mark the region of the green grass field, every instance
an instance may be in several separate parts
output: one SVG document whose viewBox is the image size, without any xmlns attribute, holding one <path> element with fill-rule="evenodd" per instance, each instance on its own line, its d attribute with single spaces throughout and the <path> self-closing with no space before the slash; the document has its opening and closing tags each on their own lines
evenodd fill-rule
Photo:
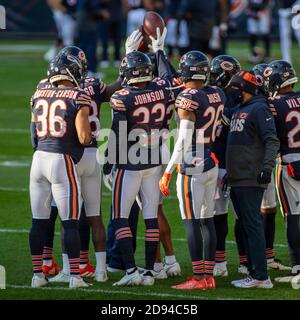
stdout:
<svg viewBox="0 0 300 320">
<path fill-rule="evenodd" d="M 292 289 L 290 284 L 276 284 L 272 290 L 255 289 L 251 290 L 235 289 L 229 284 L 233 279 L 241 278 L 237 273 L 238 260 L 236 244 L 234 243 L 232 214 L 230 217 L 230 228 L 227 245 L 227 252 L 230 274 L 228 278 L 217 279 L 218 289 L 211 291 L 194 291 L 184 292 L 171 289 L 171 285 L 182 282 L 185 276 L 191 275 L 191 265 L 182 221 L 180 217 L 173 181 L 172 186 L 172 196 L 164 200 L 165 211 L 172 227 L 173 241 L 177 258 L 181 265 L 183 276 L 179 278 L 156 281 L 155 286 L 149 288 L 145 287 L 117 289 L 111 284 L 120 278 L 121 274 L 109 274 L 109 281 L 104 284 L 94 283 L 93 287 L 84 290 L 70 291 L 66 285 L 51 285 L 43 289 L 31 289 L 31 260 L 28 242 L 28 232 L 31 222 L 31 216 L 28 190 L 30 165 L 32 154 L 29 129 L 30 117 L 29 100 L 39 80 L 45 77 L 47 64 L 43 61 L 43 54 L 50 44 L 46 41 L 27 42 L 1 41 L 0 48 L 0 59 L 1 63 L 0 72 L 0 264 L 6 268 L 7 278 L 7 290 L 0 290 L 0 299 L 142 299 L 249 299 L 299 299 L 300 291 Z M 276 256 L 285 263 L 289 262 L 282 217 L 278 211 L 277 218 L 276 241 Z M 229 53 L 239 58 L 244 68 L 249 68 L 246 62 L 248 53 L 247 44 L 238 42 L 230 44 Z M 143 225 L 141 221 L 139 229 L 139 238 L 136 258 L 138 265 L 143 265 L 144 257 Z M 103 217 L 106 225 L 109 217 L 110 193 L 104 189 L 102 204 Z M 101 117 L 102 127 L 110 127 L 110 110 L 107 104 L 102 106 Z M 117 77 L 117 69 L 105 69 L 105 81 L 109 83 Z M 59 235 L 55 235 L 55 257 L 61 265 L 61 253 Z M 300 62 L 297 47 L 292 51 L 295 58 L 295 67 L 300 75 Z M 279 45 L 274 43 L 273 58 L 279 58 Z M 272 279 L 281 272 L 270 272 Z M 93 250 L 91 244 L 91 256 L 94 263 Z M 60 224 L 58 221 L 56 229 L 59 233 Z"/>
</svg>

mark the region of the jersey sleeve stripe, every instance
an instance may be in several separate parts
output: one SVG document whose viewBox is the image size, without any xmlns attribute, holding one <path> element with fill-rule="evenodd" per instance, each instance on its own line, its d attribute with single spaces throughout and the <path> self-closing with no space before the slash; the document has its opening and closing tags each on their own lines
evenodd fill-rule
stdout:
<svg viewBox="0 0 300 320">
<path fill-rule="evenodd" d="M 100 93 L 103 93 L 106 89 L 107 87 L 105 83 L 101 82 L 100 85 Z"/>
</svg>

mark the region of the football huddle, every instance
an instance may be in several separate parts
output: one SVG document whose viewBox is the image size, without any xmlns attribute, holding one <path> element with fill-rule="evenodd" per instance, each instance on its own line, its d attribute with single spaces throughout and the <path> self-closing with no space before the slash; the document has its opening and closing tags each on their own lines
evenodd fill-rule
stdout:
<svg viewBox="0 0 300 320">
<path fill-rule="evenodd" d="M 70 288 L 84 288 L 92 285 L 85 279 L 93 277 L 97 282 L 107 282 L 109 272 L 124 272 L 114 286 L 155 286 L 155 281 L 180 276 L 181 270 L 172 242 L 171 229 L 163 209 L 163 200 L 170 195 L 171 185 L 176 185 L 177 197 L 191 262 L 191 273 L 185 281 L 172 286 L 176 290 L 208 290 L 217 288 L 217 277 L 228 277 L 225 243 L 228 230 L 228 208 L 231 203 L 235 217 L 234 231 L 239 255 L 238 271 L 244 276 L 230 283 L 237 288 L 272 288 L 273 284 L 268 274 L 269 269 L 283 270 L 286 274 L 274 280 L 278 282 L 290 282 L 300 280 L 300 94 L 292 90 L 298 79 L 293 67 L 288 61 L 280 60 L 254 66 L 252 70 L 244 70 L 236 58 L 229 55 L 220 55 L 212 58 L 199 51 L 189 51 L 180 57 L 178 69 L 169 62 L 164 52 L 164 46 L 167 30 L 161 17 L 154 12 L 147 12 L 143 25 L 128 37 L 125 44 L 126 55 L 120 65 L 118 78 L 111 85 L 87 75 L 87 60 L 84 51 L 74 46 L 65 46 L 48 65 L 47 78 L 40 81 L 31 99 L 31 138 L 34 151 L 30 174 L 30 198 L 32 214 L 32 225 L 29 236 L 33 273 L 31 287 L 36 288 L 59 282 L 69 283 Z M 276 194 L 285 223 L 291 266 L 285 266 L 275 257 L 274 246 L 276 203 Z M 141 210 L 145 226 L 145 266 L 136 265 L 135 256 L 138 215 Z M 98 141 L 103 141 L 100 108 L 103 102 L 110 102 L 112 121 L 105 150 L 98 148 Z M 63 268 L 59 268 L 53 257 L 54 224 L 59 216 L 62 226 L 61 231 Z M 101 215 L 101 195 L 102 183 L 111 191 L 111 209 L 109 225 L 105 228 Z M 89 259 L 90 234 L 95 249 L 96 267 L 92 266 Z M 160 242 L 166 256 L 161 260 Z M 174 146 L 170 149 L 170 139 L 174 139 Z"/>
</svg>

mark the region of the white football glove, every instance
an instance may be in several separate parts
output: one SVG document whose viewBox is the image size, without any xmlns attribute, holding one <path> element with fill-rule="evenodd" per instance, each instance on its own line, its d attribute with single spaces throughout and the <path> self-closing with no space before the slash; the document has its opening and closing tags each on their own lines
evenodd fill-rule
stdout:
<svg viewBox="0 0 300 320">
<path fill-rule="evenodd" d="M 167 28 L 165 26 L 163 31 L 161 35 L 160 27 L 159 29 L 157 26 L 156 33 L 156 40 L 154 37 L 150 36 L 150 37 L 152 44 L 152 48 L 153 52 L 157 52 L 159 50 L 163 50 L 164 48 L 164 44 L 167 32 Z"/>
<path fill-rule="evenodd" d="M 134 30 L 131 35 L 127 38 L 125 45 L 126 55 L 131 52 L 136 51 L 137 51 L 143 39 L 143 35 L 142 34 L 139 30 Z"/>
</svg>

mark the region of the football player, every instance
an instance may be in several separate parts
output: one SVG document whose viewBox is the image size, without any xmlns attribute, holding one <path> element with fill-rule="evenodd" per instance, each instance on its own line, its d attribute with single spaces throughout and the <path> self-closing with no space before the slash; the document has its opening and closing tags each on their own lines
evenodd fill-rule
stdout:
<svg viewBox="0 0 300 320">
<path fill-rule="evenodd" d="M 168 277 L 172 277 L 180 275 L 181 271 L 179 263 L 176 260 L 171 238 L 171 229 L 163 210 L 163 198 L 161 195 L 158 210 L 158 218 L 160 234 L 160 240 L 163 246 L 165 253 L 164 263 L 161 262 L 160 248 L 159 246 L 153 271 L 154 277 L 158 279 L 165 279 Z M 143 39 L 142 33 L 138 30 L 136 30 L 127 38 L 125 46 L 127 54 L 136 50 L 140 50 L 140 46 Z M 123 268 L 117 256 L 115 256 L 119 247 L 114 245 L 112 251 L 112 257 L 109 263 L 108 270 L 112 272 L 120 271 Z M 153 65 L 153 72 L 154 76 L 160 77 L 164 70 L 161 71 L 158 64 L 156 54 L 151 51 L 145 52 L 150 59 Z M 135 204 L 132 209 L 130 214 L 129 223 L 133 234 L 136 234 L 137 221 L 138 217 L 138 206 Z M 114 229 L 112 225 L 112 219 L 108 227 L 108 238 L 112 239 L 109 243 L 114 244 L 113 238 L 110 234 Z M 124 60 L 120 68 L 121 75 L 125 71 L 126 62 L 124 65 Z M 171 68 L 173 77 L 177 73 L 169 62 L 169 67 Z M 170 107 L 170 111 L 168 115 L 168 124 L 172 116 L 171 104 Z M 163 42 L 160 47 L 163 51 L 164 44 Z"/>
<path fill-rule="evenodd" d="M 282 282 L 290 282 L 292 277 L 300 273 L 300 239 L 299 218 L 300 210 L 299 206 L 300 192 L 300 136 L 299 130 L 300 122 L 300 96 L 299 92 L 295 92 L 293 88 L 298 79 L 295 71 L 291 64 L 282 60 L 278 60 L 270 63 L 264 72 L 267 89 L 271 97 L 269 103 L 270 109 L 274 115 L 277 132 L 278 137 L 280 141 L 279 160 L 276 167 L 276 188 L 282 214 L 285 220 L 287 237 L 292 267 L 291 275 L 286 277 L 275 278 L 275 281 Z"/>
<path fill-rule="evenodd" d="M 103 282 L 107 280 L 106 267 L 105 234 L 105 230 L 100 213 L 101 176 L 99 164 L 97 161 L 97 137 L 100 132 L 100 112 L 101 102 L 109 101 L 111 94 L 121 87 L 121 80 L 119 79 L 111 85 L 107 85 L 98 79 L 89 77 L 84 77 L 84 81 L 82 82 L 82 86 L 86 92 L 92 99 L 89 119 L 93 136 L 93 142 L 88 146 L 86 146 L 82 158 L 76 167 L 80 182 L 81 182 L 82 196 L 84 201 L 82 211 L 83 217 L 81 218 L 79 227 L 81 239 L 80 264 L 80 272 L 82 276 L 95 276 L 95 280 L 99 282 Z M 78 57 L 83 66 L 84 70 L 87 70 L 87 62 L 84 53 L 80 48 L 73 46 L 69 46 L 61 50 L 58 55 L 65 55 Z M 93 241 L 95 250 L 96 262 L 96 269 L 90 265 L 88 256 L 89 240 L 89 225 L 91 228 Z M 64 270 L 56 277 L 51 279 L 51 282 L 66 282 L 68 279 L 68 266 L 64 262 Z"/>
<path fill-rule="evenodd" d="M 271 44 L 270 39 L 271 17 L 271 6 L 269 0 L 249 0 L 248 3 L 247 13 L 248 15 L 247 27 L 249 36 L 249 42 L 251 53 L 249 60 L 252 63 L 258 63 L 263 62 L 259 60 L 268 60 L 270 57 L 270 46 Z M 258 40 L 261 35 L 261 37 L 265 48 L 265 52 L 264 57 L 260 56 L 258 48 L 256 47 Z"/>
<path fill-rule="evenodd" d="M 266 249 L 267 265 L 269 269 L 282 270 L 290 270 L 290 267 L 283 265 L 280 260 L 275 258 L 274 245 L 275 231 L 275 227 L 276 207 L 277 207 L 275 195 L 275 188 L 274 175 L 272 175 L 271 181 L 264 193 L 263 199 L 261 207 L 261 211 L 264 221 L 265 234 L 266 244 Z M 268 65 L 266 64 L 259 64 L 254 66 L 252 70 L 254 71 L 256 77 L 259 90 L 262 95 L 268 96 L 268 93 L 264 84 L 264 72 Z"/>
<path fill-rule="evenodd" d="M 187 290 L 216 288 L 213 272 L 215 263 L 216 236 L 213 217 L 214 213 L 214 199 L 217 182 L 218 172 L 217 158 L 211 151 L 211 147 L 215 139 L 217 127 L 221 119 L 225 101 L 225 96 L 222 90 L 216 87 L 204 86 L 209 74 L 209 61 L 206 55 L 198 51 L 190 51 L 180 58 L 180 77 L 186 89 L 177 96 L 175 105 L 180 120 L 178 137 L 169 163 L 160 182 L 160 190 L 166 196 L 170 194 L 169 183 L 175 167 L 179 164 L 177 180 L 177 195 L 179 200 L 181 214 L 186 231 L 188 244 L 191 257 L 194 276 L 182 283 L 171 288 Z"/>
<path fill-rule="evenodd" d="M 75 164 L 79 162 L 84 152 L 84 145 L 90 144 L 92 140 L 92 135 L 88 119 L 91 103 L 90 97 L 83 91 L 79 87 L 83 77 L 84 71 L 78 58 L 71 56 L 62 55 L 56 58 L 49 64 L 48 76 L 53 88 L 37 90 L 32 98 L 32 141 L 35 152 L 33 158 L 30 175 L 30 197 L 32 213 L 32 226 L 29 237 L 33 269 L 32 287 L 41 287 L 48 283 L 42 271 L 42 256 L 45 234 L 51 211 L 51 199 L 53 195 L 64 229 L 64 238 L 65 248 L 68 255 L 70 268 L 70 279 L 69 284 L 70 288 L 85 287 L 90 286 L 81 278 L 79 268 L 80 246 L 80 239 L 78 231 L 78 219 L 80 214 L 81 202 L 80 196 L 81 192 Z"/>
<path fill-rule="evenodd" d="M 222 124 L 220 124 L 217 130 L 216 139 L 212 146 L 212 150 L 219 161 L 219 168 L 217 188 L 217 195 L 215 201 L 215 207 L 214 220 L 216 231 L 217 240 L 216 253 L 216 264 L 214 270 L 214 276 L 227 276 L 228 274 L 226 256 L 226 238 L 228 231 L 228 223 L 227 219 L 228 215 L 229 193 L 229 190 L 224 191 L 222 181 L 226 173 L 225 159 L 227 139 L 229 127 Z M 241 67 L 239 61 L 233 57 L 228 55 L 221 55 L 216 57 L 211 61 L 210 74 L 210 85 L 216 86 L 222 89 L 226 96 L 225 108 L 235 108 L 238 103 L 235 92 L 228 88 L 228 84 L 234 74 L 240 71 Z"/>
<path fill-rule="evenodd" d="M 152 63 L 146 54 L 136 51 L 129 53 L 126 57 L 126 64 L 124 72 L 127 86 L 113 95 L 110 103 L 114 111 L 112 131 L 116 136 L 116 142 L 117 158 L 116 163 L 117 171 L 114 178 L 113 189 L 113 217 L 116 227 L 116 237 L 126 269 L 126 275 L 113 285 L 119 286 L 128 285 L 154 285 L 153 269 L 159 240 L 159 230 L 157 216 L 160 195 L 157 187 L 161 173 L 161 143 L 160 131 L 167 126 L 167 115 L 171 110 L 171 103 L 175 97 L 169 88 L 171 85 L 172 73 L 161 49 L 166 32 L 166 28 L 161 36 L 157 28 L 157 39 L 152 38 L 153 51 L 157 53 L 158 65 L 162 64 L 166 70 L 165 79 L 159 78 L 153 79 Z M 135 264 L 132 241 L 132 233 L 128 223 L 128 216 L 138 193 L 141 197 L 142 211 L 146 227 L 145 238 L 145 254 L 146 264 L 144 273 L 140 276 Z M 111 152 L 114 145 L 114 135 L 110 135 L 108 152 Z M 120 128 L 126 122 L 128 127 L 128 135 L 123 133 Z M 133 159 L 133 151 L 138 145 L 138 150 L 134 153 L 138 155 L 138 159 Z M 118 151 L 120 147 L 126 146 L 124 152 Z"/>
</svg>

